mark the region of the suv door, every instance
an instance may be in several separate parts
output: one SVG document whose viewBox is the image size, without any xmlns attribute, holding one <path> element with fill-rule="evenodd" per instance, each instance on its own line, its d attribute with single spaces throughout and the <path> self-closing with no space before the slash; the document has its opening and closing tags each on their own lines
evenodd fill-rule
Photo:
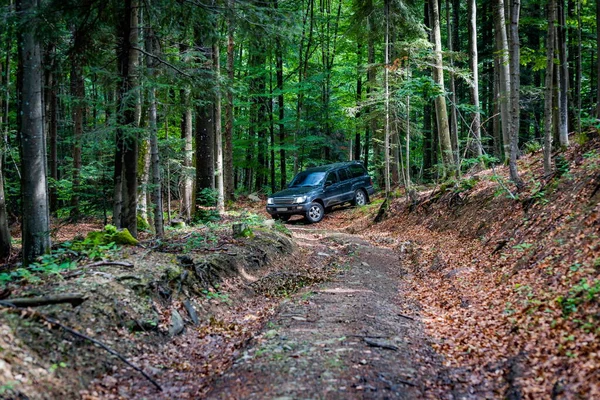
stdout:
<svg viewBox="0 0 600 400">
<path fill-rule="evenodd" d="M 340 189 L 340 184 L 338 176 L 335 171 L 330 171 L 326 176 L 323 190 L 324 192 L 323 201 L 325 207 L 330 207 L 341 202 L 340 197 L 341 194 Z"/>
<path fill-rule="evenodd" d="M 340 200 L 344 202 L 353 200 L 354 196 L 353 184 L 352 177 L 350 172 L 347 168 L 343 168 L 338 171 L 338 176 L 340 180 L 340 196 L 341 194 Z"/>
</svg>

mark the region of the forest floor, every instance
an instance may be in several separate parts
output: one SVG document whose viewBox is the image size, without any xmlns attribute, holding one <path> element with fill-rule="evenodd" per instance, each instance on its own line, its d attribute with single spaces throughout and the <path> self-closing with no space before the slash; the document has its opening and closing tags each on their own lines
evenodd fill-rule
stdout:
<svg viewBox="0 0 600 400">
<path fill-rule="evenodd" d="M 254 221 L 252 237 L 232 239 L 229 228 L 240 216 L 220 222 L 221 229 L 195 228 L 170 233 L 168 240 L 120 250 L 112 258 L 134 263 L 134 268 L 102 267 L 75 276 L 72 270 L 59 272 L 59 279 L 25 277 L 18 285 L 8 285 L 9 298 L 76 291 L 87 293 L 85 302 L 72 310 L 60 305 L 46 306 L 37 310 L 112 346 L 161 386 L 161 392 L 138 372 L 89 343 L 40 320 L 33 311 L 0 311 L 0 398 L 98 398 L 333 399 L 433 398 L 438 399 L 600 398 L 600 138 L 575 145 L 557 157 L 556 172 L 544 177 L 540 152 L 522 157 L 518 165 L 526 186 L 520 191 L 511 189 L 505 168 L 481 171 L 439 187 L 421 189 L 417 198 L 407 199 L 400 190 L 380 223 L 372 223 L 382 201 L 376 198 L 367 208 L 338 207 L 317 225 L 307 225 L 296 217 L 283 226 Z M 262 214 L 262 204 L 245 203 L 243 207 Z M 196 323 L 185 306 L 191 303 L 199 316 Z M 169 334 L 179 318 L 181 331 Z"/>
</svg>

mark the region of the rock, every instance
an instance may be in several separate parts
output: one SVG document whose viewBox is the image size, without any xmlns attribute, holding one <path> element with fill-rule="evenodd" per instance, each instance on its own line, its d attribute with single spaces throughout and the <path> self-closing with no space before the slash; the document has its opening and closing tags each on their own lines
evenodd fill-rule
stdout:
<svg viewBox="0 0 600 400">
<path fill-rule="evenodd" d="M 360 264 L 364 267 L 369 267 L 369 264 L 365 262 L 363 262 Z"/>
<path fill-rule="evenodd" d="M 271 229 L 275 224 L 275 220 L 273 219 L 266 219 L 263 224 L 267 227 Z"/>
<path fill-rule="evenodd" d="M 169 335 L 171 336 L 175 336 L 183 332 L 184 327 L 184 323 L 183 319 L 177 310 L 172 310 L 171 318 L 171 322 L 169 330 Z"/>
<path fill-rule="evenodd" d="M 257 202 L 261 202 L 262 200 L 258 197 L 257 193 L 252 193 L 248 195 L 248 199 Z"/>
<path fill-rule="evenodd" d="M 178 229 L 184 228 L 186 227 L 186 223 L 182 220 L 178 219 L 173 219 L 171 222 L 171 227 Z"/>
<path fill-rule="evenodd" d="M 319 256 L 322 257 L 330 257 L 330 255 L 326 253 L 320 252 L 316 254 Z"/>
<path fill-rule="evenodd" d="M 194 325 L 198 325 L 199 321 L 199 319 L 196 311 L 194 307 L 189 300 L 184 300 L 183 304 Z"/>
</svg>

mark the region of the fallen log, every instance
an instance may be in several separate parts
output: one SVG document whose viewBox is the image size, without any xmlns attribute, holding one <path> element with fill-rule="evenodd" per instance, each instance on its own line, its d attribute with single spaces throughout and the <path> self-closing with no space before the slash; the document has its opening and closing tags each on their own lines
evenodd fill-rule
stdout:
<svg viewBox="0 0 600 400">
<path fill-rule="evenodd" d="M 5 305 L 12 305 L 18 308 L 37 307 L 47 305 L 69 303 L 73 307 L 79 306 L 81 304 L 88 298 L 81 294 L 75 293 L 70 294 L 66 294 L 51 296 L 46 296 L 27 298 L 17 298 L 7 299 L 0 301 L 0 304 Z"/>
</svg>

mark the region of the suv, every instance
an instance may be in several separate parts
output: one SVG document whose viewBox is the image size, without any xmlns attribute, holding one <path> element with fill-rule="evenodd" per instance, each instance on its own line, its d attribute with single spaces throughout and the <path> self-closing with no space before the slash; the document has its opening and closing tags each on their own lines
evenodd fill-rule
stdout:
<svg viewBox="0 0 600 400">
<path fill-rule="evenodd" d="M 374 193 L 372 181 L 365 168 L 360 161 L 352 161 L 332 164 L 311 168 L 297 174 L 285 190 L 273 194 L 267 201 L 266 211 L 275 219 L 286 221 L 293 215 L 303 215 L 311 223 L 319 222 L 324 216 L 326 210 L 329 211 L 333 206 L 348 202 L 354 205 L 364 205 L 369 202 L 369 196 Z"/>
</svg>

